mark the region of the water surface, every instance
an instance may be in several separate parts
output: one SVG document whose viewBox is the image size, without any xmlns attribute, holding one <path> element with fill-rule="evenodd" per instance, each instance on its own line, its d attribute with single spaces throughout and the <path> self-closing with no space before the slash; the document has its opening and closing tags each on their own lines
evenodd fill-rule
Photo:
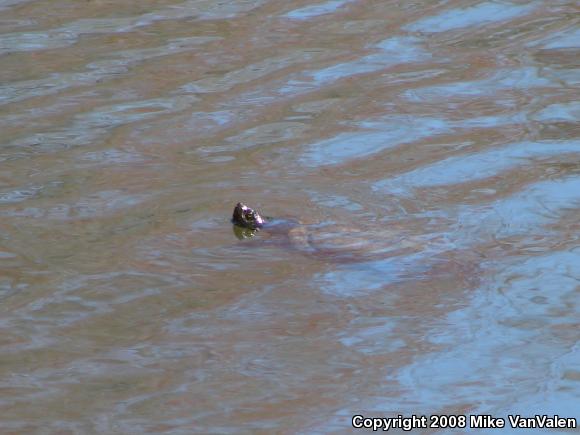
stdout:
<svg viewBox="0 0 580 435">
<path fill-rule="evenodd" d="M 252 0 L 217 2 L 208 0 L 106 1 L 12 0 L 0 3 L 0 432 L 45 434 L 350 433 L 352 415 L 383 416 L 422 414 L 551 414 L 580 418 L 580 240 L 580 109 L 578 103 L 580 41 L 576 1 L 312 1 Z M 273 216 L 291 217 L 305 223 L 315 247 L 262 232 L 251 240 L 237 240 L 228 221 L 234 204 L 241 200 Z"/>
</svg>

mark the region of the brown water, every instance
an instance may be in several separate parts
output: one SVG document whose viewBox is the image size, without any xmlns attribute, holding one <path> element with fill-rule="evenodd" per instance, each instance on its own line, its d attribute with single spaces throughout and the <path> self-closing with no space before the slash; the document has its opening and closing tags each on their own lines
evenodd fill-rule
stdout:
<svg viewBox="0 0 580 435">
<path fill-rule="evenodd" d="M 0 4 L 0 433 L 22 434 L 351 433 L 351 415 L 382 416 L 421 414 L 552 414 L 580 418 L 580 199 L 579 10 L 575 1 L 404 1 L 330 0 L 321 2 L 269 0 L 107 1 L 9 0 Z M 300 219 L 312 245 L 304 246 L 261 231 L 254 239 L 238 241 L 231 230 L 230 213 L 240 199 L 270 215 Z"/>
</svg>

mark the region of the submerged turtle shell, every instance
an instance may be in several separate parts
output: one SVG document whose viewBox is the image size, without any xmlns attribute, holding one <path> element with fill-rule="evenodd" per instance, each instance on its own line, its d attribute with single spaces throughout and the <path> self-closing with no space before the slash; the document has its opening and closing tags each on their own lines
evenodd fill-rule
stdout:
<svg viewBox="0 0 580 435">
<path fill-rule="evenodd" d="M 369 229 L 332 223 L 314 224 L 304 224 L 297 219 L 281 219 L 263 218 L 254 210 L 240 203 L 237 207 L 244 207 L 245 212 L 251 211 L 252 215 L 262 219 L 263 224 L 257 228 L 241 227 L 236 220 L 236 211 L 234 211 L 234 231 L 237 237 L 241 239 L 253 238 L 259 234 L 263 234 L 264 240 L 283 246 L 288 246 L 308 254 L 333 260 L 344 261 L 363 261 L 373 259 L 413 253 L 423 250 L 429 241 L 427 237 L 423 236 L 412 235 L 405 231 L 384 228 L 376 229 Z"/>
<path fill-rule="evenodd" d="M 322 256 L 337 260 L 366 260 L 410 253 L 420 251 L 425 244 L 425 240 L 419 240 L 415 237 L 386 229 L 380 231 L 360 228 L 355 228 L 343 225 L 333 224 L 323 225 L 301 225 L 290 230 L 288 234 L 290 242 L 294 248 L 316 255 Z"/>
</svg>

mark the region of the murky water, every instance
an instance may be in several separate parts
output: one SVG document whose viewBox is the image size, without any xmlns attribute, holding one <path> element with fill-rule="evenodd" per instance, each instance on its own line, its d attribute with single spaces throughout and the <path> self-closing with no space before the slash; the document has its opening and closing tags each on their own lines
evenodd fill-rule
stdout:
<svg viewBox="0 0 580 435">
<path fill-rule="evenodd" d="M 351 415 L 382 416 L 421 414 L 552 414 L 580 418 L 580 197 L 579 12 L 576 1 L 351 1 L 211 0 L 114 1 L 10 0 L 0 4 L 0 432 L 13 434 L 351 433 Z M 298 235 L 259 233 L 251 240 L 237 240 L 229 220 L 234 205 L 240 199 L 270 215 L 303 221 Z"/>
</svg>

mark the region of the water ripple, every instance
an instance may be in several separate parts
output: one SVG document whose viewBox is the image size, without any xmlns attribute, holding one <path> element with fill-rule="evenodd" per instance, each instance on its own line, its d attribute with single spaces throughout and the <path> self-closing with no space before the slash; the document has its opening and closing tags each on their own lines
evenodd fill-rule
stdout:
<svg viewBox="0 0 580 435">
<path fill-rule="evenodd" d="M 450 130 L 450 126 L 445 121 L 435 118 L 398 116 L 394 115 L 378 121 L 361 122 L 359 126 L 374 130 L 374 132 L 362 132 L 358 133 L 352 132 L 341 133 L 333 138 L 308 145 L 301 158 L 301 162 L 306 165 L 312 167 L 339 164 L 344 163 L 353 158 L 361 159 L 394 147 L 419 140 L 426 137 L 444 133 Z"/>
<path fill-rule="evenodd" d="M 66 90 L 81 86 L 88 86 L 100 83 L 105 79 L 114 78 L 129 71 L 129 67 L 135 64 L 159 57 L 190 51 L 195 47 L 202 44 L 219 40 L 219 37 L 191 37 L 189 38 L 181 38 L 170 41 L 167 45 L 159 47 L 121 51 L 112 54 L 113 59 L 100 60 L 92 62 L 86 65 L 87 71 L 78 73 L 55 73 L 43 79 L 13 82 L 0 86 L 0 104 L 5 104 L 17 102 L 30 98 L 54 94 Z"/>
<path fill-rule="evenodd" d="M 112 105 L 99 107 L 89 112 L 76 115 L 70 126 L 55 132 L 37 133 L 22 139 L 19 139 L 5 145 L 9 149 L 13 149 L 14 157 L 19 157 L 23 152 L 38 153 L 51 153 L 92 143 L 109 134 L 112 128 L 130 123 L 153 119 L 166 114 L 178 112 L 188 109 L 200 99 L 190 95 L 178 96 L 117 103 Z"/>
<path fill-rule="evenodd" d="M 453 156 L 433 164 L 425 166 L 390 179 L 377 182 L 372 186 L 376 190 L 383 190 L 397 194 L 410 195 L 413 188 L 441 186 L 469 182 L 495 176 L 501 173 L 532 162 L 532 159 L 540 157 L 549 157 L 561 155 L 577 155 L 580 159 L 580 143 L 573 141 L 562 141 L 560 142 L 525 142 L 505 145 L 501 147 L 463 156 Z"/>
<path fill-rule="evenodd" d="M 353 0 L 330 0 L 330 1 L 293 10 L 285 14 L 284 17 L 297 20 L 306 20 L 323 15 L 330 14 L 336 11 L 345 5 L 349 3 L 353 2 Z"/>
<path fill-rule="evenodd" d="M 259 0 L 241 0 L 234 3 L 222 3 L 206 0 L 190 0 L 154 12 L 132 17 L 126 17 L 95 19 L 83 19 L 69 23 L 59 28 L 51 29 L 41 32 L 27 32 L 4 34 L 0 34 L 0 55 L 15 52 L 44 50 L 60 48 L 76 44 L 80 36 L 86 34 L 105 34 L 130 32 L 142 27 L 148 26 L 158 21 L 194 18 L 200 20 L 211 20 L 232 18 L 238 14 L 248 12 L 257 7 L 263 2 Z"/>
<path fill-rule="evenodd" d="M 481 25 L 513 19 L 531 13 L 537 6 L 535 3 L 524 5 L 505 2 L 501 3 L 484 2 L 474 6 L 463 8 L 452 9 L 444 12 L 438 15 L 426 18 L 405 27 L 405 30 L 432 33 L 443 32 L 456 29 Z"/>
</svg>

